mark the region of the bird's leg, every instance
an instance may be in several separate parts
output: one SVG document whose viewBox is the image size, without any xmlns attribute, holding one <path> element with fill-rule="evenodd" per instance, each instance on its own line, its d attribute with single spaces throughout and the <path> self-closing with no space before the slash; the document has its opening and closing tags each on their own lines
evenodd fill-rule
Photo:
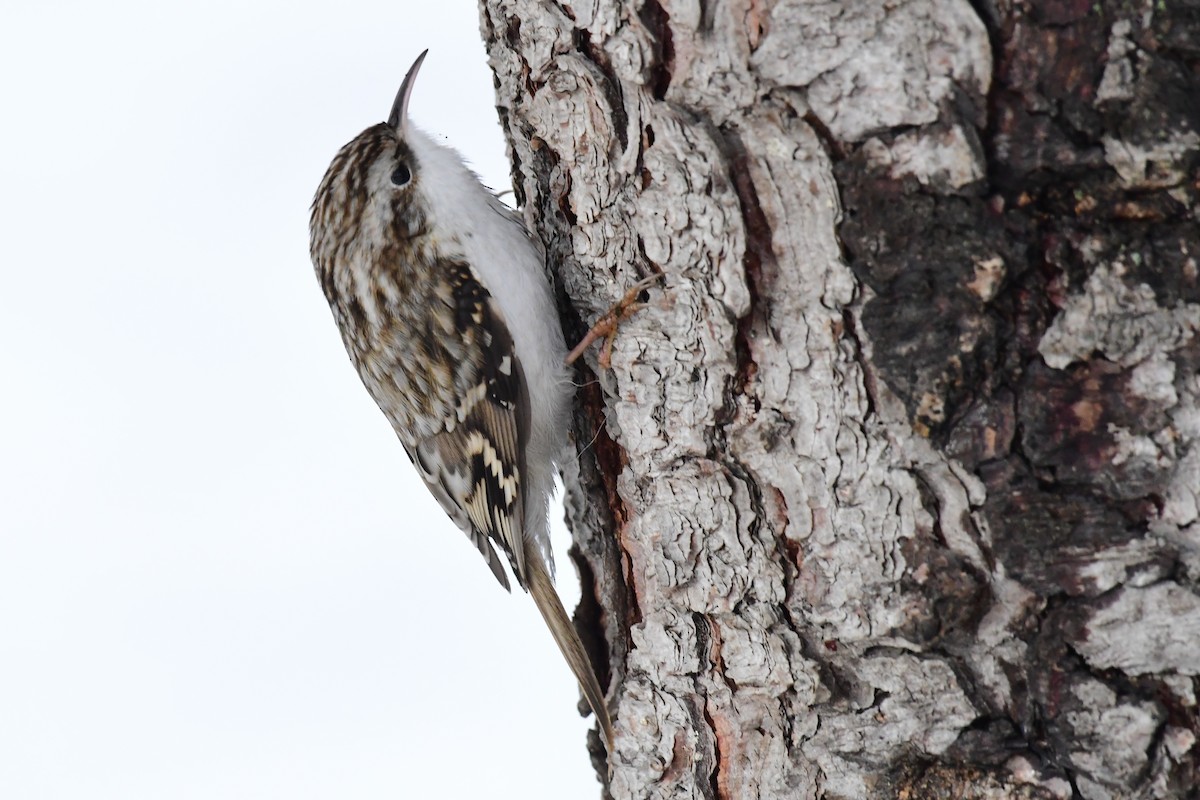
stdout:
<svg viewBox="0 0 1200 800">
<path fill-rule="evenodd" d="M 568 365 L 573 364 L 597 340 L 603 337 L 604 343 L 598 360 L 601 367 L 606 370 L 610 368 L 612 345 L 620 323 L 644 307 L 645 303 L 636 302 L 637 297 L 644 289 L 663 278 L 663 273 L 657 273 L 635 283 L 618 302 L 613 305 L 588 331 L 583 338 L 567 356 L 564 362 Z"/>
</svg>

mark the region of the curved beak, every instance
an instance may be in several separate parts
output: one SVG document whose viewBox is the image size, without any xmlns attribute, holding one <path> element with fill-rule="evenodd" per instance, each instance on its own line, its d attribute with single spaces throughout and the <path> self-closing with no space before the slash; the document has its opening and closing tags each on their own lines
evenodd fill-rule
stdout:
<svg viewBox="0 0 1200 800">
<path fill-rule="evenodd" d="M 416 76 L 423 61 L 428 52 L 426 48 L 417 58 L 406 74 L 396 96 L 387 121 L 388 125 L 394 129 L 399 136 L 403 137 L 405 126 L 407 122 L 407 108 Z"/>
</svg>

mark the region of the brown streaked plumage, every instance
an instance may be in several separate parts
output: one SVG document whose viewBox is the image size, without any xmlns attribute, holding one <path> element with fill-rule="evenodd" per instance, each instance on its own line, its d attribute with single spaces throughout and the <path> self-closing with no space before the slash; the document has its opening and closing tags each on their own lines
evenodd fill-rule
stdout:
<svg viewBox="0 0 1200 800">
<path fill-rule="evenodd" d="M 316 272 L 348 353 L 366 388 L 390 421 L 415 467 L 440 505 L 477 547 L 495 577 L 507 590 L 509 582 L 496 548 L 506 556 L 517 583 L 529 591 L 598 718 L 607 748 L 612 752 L 613 732 L 604 697 L 587 654 L 553 587 L 546 515 L 557 461 L 563 454 L 571 391 L 563 360 L 566 352 L 541 251 L 515 216 L 482 187 L 452 150 L 436 143 L 407 122 L 407 102 L 423 53 L 404 80 L 388 121 L 368 128 L 337 153 L 318 188 L 310 219 L 310 249 Z"/>
</svg>

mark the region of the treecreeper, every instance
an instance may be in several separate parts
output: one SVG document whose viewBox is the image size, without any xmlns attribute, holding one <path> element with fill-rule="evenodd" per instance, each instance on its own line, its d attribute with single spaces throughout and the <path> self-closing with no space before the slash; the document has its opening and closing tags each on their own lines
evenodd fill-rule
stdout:
<svg viewBox="0 0 1200 800">
<path fill-rule="evenodd" d="M 424 51 L 404 78 L 386 122 L 370 126 L 338 151 L 319 185 L 311 209 L 309 254 L 347 351 L 365 387 L 390 422 L 414 466 L 447 515 L 473 542 L 496 580 L 508 590 L 509 581 L 497 549 L 505 556 L 517 583 L 531 595 L 596 716 L 609 754 L 613 753 L 613 730 L 603 693 L 585 649 L 553 586 L 547 511 L 558 463 L 567 453 L 568 420 L 573 388 L 565 361 L 567 353 L 542 248 L 521 222 L 468 168 L 456 151 L 437 142 L 409 122 L 406 111 Z"/>
</svg>

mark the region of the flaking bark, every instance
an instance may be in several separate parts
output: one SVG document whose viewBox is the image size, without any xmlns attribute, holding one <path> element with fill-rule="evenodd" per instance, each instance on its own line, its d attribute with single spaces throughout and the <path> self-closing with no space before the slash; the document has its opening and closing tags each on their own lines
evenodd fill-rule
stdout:
<svg viewBox="0 0 1200 800">
<path fill-rule="evenodd" d="M 566 482 L 585 599 L 577 616 L 608 689 L 618 738 L 609 793 L 624 798 L 1179 797 L 1198 791 L 1196 676 L 1200 669 L 1200 343 L 1198 192 L 1200 11 L 1188 3 L 919 1 L 893 3 L 732 0 L 563 4 L 517 0 L 482 0 L 482 22 L 525 219 L 546 243 L 572 340 L 643 276 L 663 274 L 613 342 L 611 369 L 581 368 L 576 433 L 580 464 Z"/>
</svg>

